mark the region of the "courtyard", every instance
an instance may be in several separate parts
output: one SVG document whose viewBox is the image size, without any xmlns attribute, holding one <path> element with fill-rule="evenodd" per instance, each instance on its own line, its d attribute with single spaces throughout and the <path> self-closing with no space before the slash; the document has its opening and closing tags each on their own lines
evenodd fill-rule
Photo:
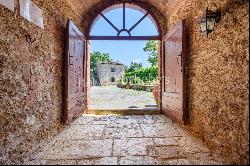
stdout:
<svg viewBox="0 0 250 166">
<path fill-rule="evenodd" d="M 157 105 L 155 99 L 154 101 L 153 93 L 151 92 L 142 91 L 138 91 L 130 89 L 123 89 L 119 88 L 116 86 L 94 86 L 90 88 L 90 102 L 89 109 L 92 110 L 104 110 L 106 109 L 111 110 L 109 109 L 117 110 L 138 109 L 143 109 L 147 110 L 154 109 L 158 110 Z"/>
</svg>

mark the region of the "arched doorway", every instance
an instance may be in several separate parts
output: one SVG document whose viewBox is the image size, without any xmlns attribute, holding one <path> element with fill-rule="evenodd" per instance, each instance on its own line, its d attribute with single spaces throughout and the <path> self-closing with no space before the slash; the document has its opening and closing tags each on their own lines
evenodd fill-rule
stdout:
<svg viewBox="0 0 250 166">
<path fill-rule="evenodd" d="M 84 47 L 85 54 L 83 67 L 81 68 L 79 64 L 73 67 L 84 71 L 83 77 L 84 87 L 82 87 L 83 103 L 74 99 L 75 96 L 78 96 L 77 91 L 73 93 L 72 97 L 66 94 L 66 99 L 73 99 L 72 108 L 75 106 L 81 109 L 84 105 L 86 111 L 88 107 L 90 78 L 90 74 L 89 70 L 90 66 L 89 61 L 90 57 L 88 40 L 158 40 L 162 43 L 159 46 L 158 60 L 159 66 L 158 74 L 159 78 L 159 89 L 158 93 L 161 112 L 169 116 L 174 120 L 184 123 L 186 118 L 185 103 L 185 89 L 184 85 L 185 65 L 186 48 L 185 41 L 185 23 L 183 20 L 171 30 L 163 37 L 163 29 L 158 20 L 156 15 L 152 13 L 150 8 L 146 8 L 144 4 L 139 2 L 123 1 L 115 1 L 117 2 L 107 4 L 96 10 L 89 21 L 86 29 L 85 38 L 80 38 L 83 42 L 82 47 Z M 144 35 L 143 27 L 141 31 L 142 35 L 134 35 L 133 32 L 140 24 L 146 18 L 150 19 L 157 31 L 157 34 L 151 35 Z M 115 33 L 106 35 L 105 33 L 96 35 L 91 33 L 92 30 L 95 24 L 99 19 L 103 19 Z M 144 14 L 131 26 L 126 26 L 126 10 L 128 9 L 136 10 Z M 123 15 L 121 19 L 121 26 L 119 27 L 114 24 L 105 14 L 121 7 Z M 65 113 L 74 112 L 67 108 L 66 109 Z M 76 51 L 76 42 L 71 48 Z M 72 57 L 69 50 L 66 56 Z M 72 117 L 75 117 L 74 113 L 72 113 Z M 68 31 L 77 32 L 69 29 Z M 67 102 L 72 100 L 66 100 Z M 70 41 L 68 45 L 70 46 Z M 79 76 L 77 78 L 79 81 Z"/>
<path fill-rule="evenodd" d="M 159 109 L 151 91 L 152 91 L 153 87 L 157 85 L 158 75 L 158 47 L 161 36 L 161 30 L 158 22 L 156 22 L 150 12 L 134 4 L 126 2 L 123 3 L 112 5 L 100 12 L 98 16 L 93 21 L 91 24 L 91 29 L 88 35 L 88 38 L 91 42 L 91 85 L 95 84 L 99 87 L 91 87 L 90 91 L 89 112 L 97 111 L 100 112 L 107 109 L 110 110 L 119 110 L 120 112 L 128 110 L 131 112 L 153 112 L 158 113 Z M 156 49 L 153 56 L 157 62 L 151 63 L 147 63 L 143 62 L 133 63 L 133 59 L 139 59 L 148 62 L 147 55 L 138 56 L 138 54 L 143 54 L 143 43 L 145 48 L 148 41 L 155 41 L 153 44 Z M 93 52 L 102 52 L 102 49 L 112 54 L 111 58 L 115 61 L 113 63 L 107 62 L 99 64 L 93 64 L 92 60 L 95 60 L 97 55 L 93 53 Z M 114 65 L 116 61 L 121 62 L 126 68 L 125 73 L 120 75 L 119 71 L 114 74 L 109 72 L 109 68 L 105 67 L 109 65 Z M 115 84 L 111 81 L 113 76 L 117 76 L 117 81 L 121 81 L 119 88 L 115 87 L 107 87 Z M 146 70 L 151 73 L 140 72 L 136 74 L 136 72 L 140 70 Z M 143 78 L 138 75 L 145 75 Z M 123 76 L 127 78 L 124 79 L 120 78 Z M 138 68 L 133 71 L 133 67 Z M 127 76 L 130 71 L 131 76 Z M 95 72 L 93 72 L 93 68 L 95 68 Z M 144 77 L 148 77 L 147 81 Z M 138 76 L 135 79 L 135 74 Z M 120 53 L 119 50 L 123 50 Z M 95 58 L 93 58 L 93 54 L 94 54 Z"/>
</svg>

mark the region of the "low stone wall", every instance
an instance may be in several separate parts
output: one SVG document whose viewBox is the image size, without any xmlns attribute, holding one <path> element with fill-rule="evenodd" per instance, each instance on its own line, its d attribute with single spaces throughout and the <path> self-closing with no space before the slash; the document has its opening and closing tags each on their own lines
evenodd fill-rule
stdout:
<svg viewBox="0 0 250 166">
<path fill-rule="evenodd" d="M 152 92 L 155 86 L 151 85 L 144 85 L 130 84 L 124 84 L 121 83 L 117 84 L 118 89 L 119 88 L 130 89 L 141 91 L 145 91 Z"/>
</svg>

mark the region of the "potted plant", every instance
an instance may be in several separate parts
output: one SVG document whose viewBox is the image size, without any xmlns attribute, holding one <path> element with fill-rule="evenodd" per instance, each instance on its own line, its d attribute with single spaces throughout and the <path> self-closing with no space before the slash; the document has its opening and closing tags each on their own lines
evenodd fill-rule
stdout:
<svg viewBox="0 0 250 166">
<path fill-rule="evenodd" d="M 158 106 L 159 100 L 159 87 L 157 84 L 153 89 L 152 93 L 153 93 L 154 98 Z"/>
</svg>

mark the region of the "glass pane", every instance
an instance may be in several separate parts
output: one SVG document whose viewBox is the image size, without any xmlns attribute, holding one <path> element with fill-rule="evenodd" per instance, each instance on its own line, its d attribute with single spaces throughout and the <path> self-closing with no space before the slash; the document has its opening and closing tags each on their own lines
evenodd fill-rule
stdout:
<svg viewBox="0 0 250 166">
<path fill-rule="evenodd" d="M 118 9 L 114 9 L 104 14 L 106 18 L 107 17 L 112 23 L 113 24 L 119 29 L 119 30 L 123 28 L 123 9 L 121 8 L 116 8 Z"/>
<path fill-rule="evenodd" d="M 100 18 L 95 24 L 93 28 L 90 33 L 91 36 L 117 36 L 117 31 L 102 17 L 100 17 Z"/>
<path fill-rule="evenodd" d="M 125 31 L 121 32 L 119 36 L 129 36 L 129 33 Z"/>
<path fill-rule="evenodd" d="M 150 19 L 149 17 L 146 17 L 141 23 L 136 26 L 136 27 L 131 33 L 132 36 L 155 36 L 159 35 L 158 31 L 154 24 Z"/>
<path fill-rule="evenodd" d="M 213 18 L 208 18 L 207 21 L 207 29 L 211 31 L 214 29 L 215 19 Z"/>
<path fill-rule="evenodd" d="M 133 9 L 127 8 L 126 9 L 126 28 L 129 29 L 141 19 L 144 15 L 144 13 L 138 11 Z"/>
<path fill-rule="evenodd" d="M 200 28 L 202 33 L 206 32 L 207 28 L 206 25 L 206 21 L 204 22 L 200 22 Z"/>
</svg>

